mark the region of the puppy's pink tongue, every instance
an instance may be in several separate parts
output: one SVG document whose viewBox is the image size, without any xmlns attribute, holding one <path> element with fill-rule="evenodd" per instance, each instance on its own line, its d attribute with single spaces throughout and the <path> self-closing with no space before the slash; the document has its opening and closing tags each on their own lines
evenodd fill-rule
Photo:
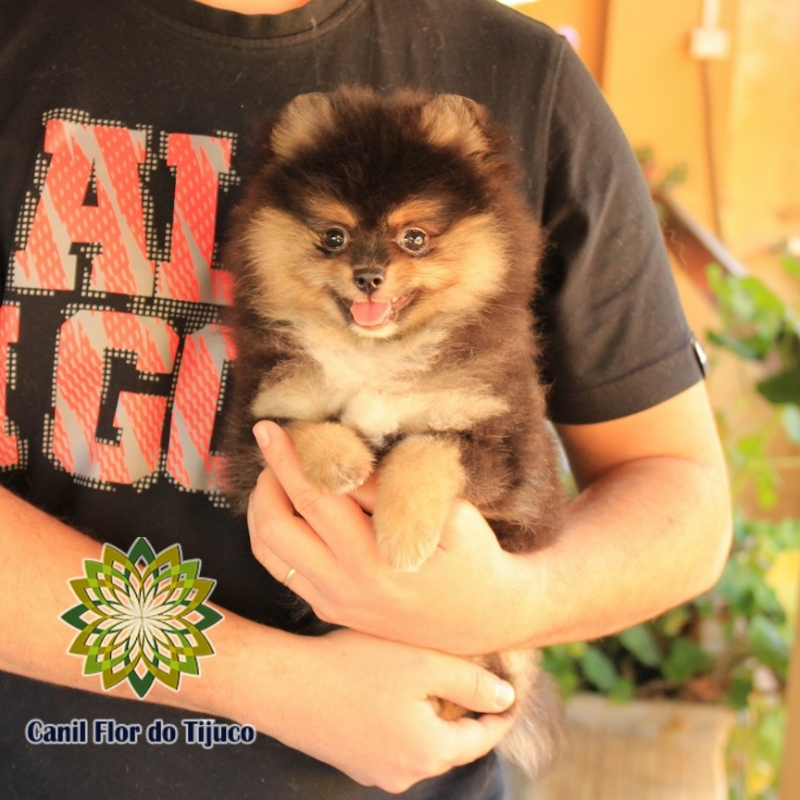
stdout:
<svg viewBox="0 0 800 800">
<path fill-rule="evenodd" d="M 351 314 L 355 322 L 359 325 L 367 327 L 378 325 L 385 321 L 391 308 L 391 304 L 386 302 L 374 302 L 370 300 L 363 302 L 356 302 L 352 304 L 350 308 Z"/>
</svg>

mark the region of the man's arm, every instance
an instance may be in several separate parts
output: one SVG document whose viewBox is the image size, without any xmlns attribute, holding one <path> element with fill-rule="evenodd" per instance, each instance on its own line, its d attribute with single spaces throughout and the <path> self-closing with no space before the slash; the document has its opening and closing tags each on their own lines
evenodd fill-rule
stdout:
<svg viewBox="0 0 800 800">
<path fill-rule="evenodd" d="M 203 660 L 200 678 L 185 677 L 176 693 L 156 683 L 148 700 L 253 725 L 259 730 L 336 767 L 362 783 L 396 791 L 487 753 L 510 727 L 510 720 L 500 713 L 513 701 L 509 686 L 475 664 L 450 656 L 345 630 L 317 638 L 303 637 L 268 628 L 226 612 L 224 620 L 210 632 L 216 655 Z M 100 559 L 101 546 L 0 487 L 0 669 L 44 681 L 100 693 L 99 677 L 81 675 L 81 660 L 66 653 L 74 632 L 58 617 L 76 602 L 66 581 L 83 573 L 83 558 Z M 479 712 L 496 712 L 479 718 L 446 722 L 437 717 L 428 698 L 441 696 Z M 124 684 L 108 693 L 118 697 L 133 697 Z"/>
<path fill-rule="evenodd" d="M 487 524 L 470 504 L 456 502 L 437 553 L 416 573 L 394 572 L 380 562 L 368 516 L 349 498 L 334 497 L 318 491 L 303 478 L 287 436 L 270 423 L 259 423 L 259 435 L 270 434 L 262 449 L 273 470 L 266 470 L 251 503 L 251 537 L 256 557 L 281 581 L 290 567 L 297 570 L 291 586 L 325 619 L 372 634 L 456 653 L 490 652 L 527 644 L 539 646 L 601 637 L 651 617 L 710 588 L 721 574 L 732 538 L 726 467 L 703 384 L 698 385 L 647 411 L 610 422 L 558 428 L 582 493 L 569 506 L 561 539 L 547 549 L 519 556 L 502 552 Z M 367 509 L 374 499 L 366 490 L 355 497 Z"/>
<path fill-rule="evenodd" d="M 680 395 L 649 410 L 619 420 L 584 426 L 557 427 L 581 493 L 569 508 L 564 538 L 541 556 L 552 600 L 551 616 L 542 635 L 542 644 L 596 638 L 648 619 L 711 588 L 721 575 L 730 549 L 732 530 L 729 488 L 725 461 L 704 386 L 701 382 Z"/>
</svg>

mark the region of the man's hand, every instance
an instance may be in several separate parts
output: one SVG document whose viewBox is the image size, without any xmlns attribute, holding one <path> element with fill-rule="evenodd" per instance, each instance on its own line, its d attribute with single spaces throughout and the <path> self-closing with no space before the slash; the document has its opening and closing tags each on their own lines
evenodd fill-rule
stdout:
<svg viewBox="0 0 800 800">
<path fill-rule="evenodd" d="M 289 436 L 274 423 L 262 422 L 256 428 L 270 467 L 264 470 L 249 503 L 248 516 L 253 553 L 276 579 L 283 582 L 292 568 L 291 589 L 309 603 L 319 618 L 385 638 L 462 654 L 488 653 L 515 634 L 510 629 L 497 635 L 498 621 L 507 619 L 508 605 L 521 602 L 513 587 L 528 578 L 515 558 L 501 549 L 493 532 L 475 507 L 464 501 L 455 502 L 436 553 L 415 573 L 394 570 L 380 559 L 370 516 L 375 497 L 374 482 L 370 482 L 349 496 L 336 496 L 316 487 L 303 474 Z M 509 591 L 497 592 L 498 583 Z M 483 640 L 478 632 L 489 634 Z"/>
<path fill-rule="evenodd" d="M 256 427 L 268 465 L 252 496 L 248 515 L 253 553 L 279 582 L 294 568 L 291 586 L 323 619 L 382 637 L 464 654 L 598 638 L 650 618 L 710 588 L 721 573 L 731 540 L 730 505 L 725 465 L 702 383 L 648 411 L 610 422 L 558 428 L 582 493 L 569 507 L 562 536 L 548 549 L 521 555 L 505 554 L 477 510 L 463 500 L 454 504 L 435 555 L 415 573 L 394 572 L 379 560 L 368 513 L 372 497 L 368 486 L 350 497 L 329 495 L 313 486 L 302 475 L 289 439 L 277 426 L 262 422 Z"/>
<path fill-rule="evenodd" d="M 293 649 L 282 653 L 281 665 L 267 653 L 265 680 L 278 669 L 283 671 L 280 691 L 270 687 L 263 703 L 255 690 L 249 698 L 248 718 L 252 721 L 255 708 L 267 713 L 266 723 L 257 726 L 293 747 L 334 766 L 361 784 L 375 785 L 389 792 L 402 792 L 419 781 L 473 761 L 489 752 L 513 725 L 512 715 L 503 713 L 514 699 L 510 686 L 468 660 L 380 639 L 344 629 L 316 638 L 294 637 Z M 451 723 L 438 717 L 429 698 L 443 697 L 483 715 L 475 719 L 465 717 Z"/>
</svg>

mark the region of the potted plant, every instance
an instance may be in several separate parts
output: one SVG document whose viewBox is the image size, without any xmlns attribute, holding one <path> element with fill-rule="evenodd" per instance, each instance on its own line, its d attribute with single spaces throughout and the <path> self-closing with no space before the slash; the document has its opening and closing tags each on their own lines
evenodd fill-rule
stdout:
<svg viewBox="0 0 800 800">
<path fill-rule="evenodd" d="M 768 513 L 786 486 L 781 477 L 787 470 L 800 468 L 800 455 L 776 458 L 770 454 L 776 436 L 800 446 L 800 338 L 794 309 L 753 276 L 733 276 L 712 265 L 706 274 L 720 313 L 721 328 L 708 336 L 714 350 L 730 352 L 740 362 L 755 365 L 754 389 L 767 403 L 767 419 L 754 431 L 740 431 L 721 413 L 717 419 L 729 462 L 736 513 L 733 551 L 720 581 L 711 591 L 652 620 L 600 641 L 556 646 L 545 649 L 544 666 L 555 675 L 568 701 L 574 746 L 560 766 L 535 789 L 518 785 L 518 798 L 592 797 L 625 800 L 629 797 L 729 797 L 733 800 L 771 800 L 775 798 L 785 724 L 784 694 L 800 584 L 800 519 L 775 519 Z M 800 283 L 800 260 L 786 255 L 782 266 Z M 729 788 L 724 787 L 722 755 L 725 739 L 729 739 L 727 765 Z M 674 783 L 680 774 L 695 778 L 679 787 Z M 690 766 L 697 757 L 703 769 Z M 700 756 L 701 738 L 707 751 Z"/>
</svg>

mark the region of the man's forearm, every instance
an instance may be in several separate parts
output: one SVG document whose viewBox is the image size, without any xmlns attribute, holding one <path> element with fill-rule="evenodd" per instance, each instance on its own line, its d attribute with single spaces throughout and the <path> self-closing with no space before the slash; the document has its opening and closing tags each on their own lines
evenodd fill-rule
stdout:
<svg viewBox="0 0 800 800">
<path fill-rule="evenodd" d="M 721 574 L 730 545 L 730 517 L 727 484 L 723 472 L 691 461 L 667 457 L 642 458 L 618 466 L 593 482 L 569 507 L 563 536 L 547 550 L 526 556 L 527 568 L 520 581 L 527 582 L 527 602 L 521 606 L 527 616 L 519 627 L 532 633 L 530 640 L 538 646 L 599 638 L 650 618 L 709 589 Z"/>
<path fill-rule="evenodd" d="M 343 771 L 359 782 L 401 792 L 416 782 L 476 759 L 494 747 L 511 725 L 511 718 L 501 714 L 513 700 L 512 688 L 473 662 L 345 630 L 321 637 L 304 637 L 272 629 L 228 613 L 213 630 L 214 656 L 203 659 L 202 675 L 183 680 L 177 692 L 156 683 L 146 699 L 214 717 L 222 717 L 245 723 Z M 5 623 L 0 629 L 0 669 L 40 680 L 101 693 L 99 677 L 81 675 L 81 661 L 66 653 L 73 633 L 58 617 L 75 602 L 67 581 L 83 572 L 83 558 L 99 558 L 101 546 L 0 488 L 0 613 Z M 428 697 L 441 697 L 485 715 L 446 723 L 438 718 Z M 122 685 L 107 694 L 132 698 L 132 692 Z"/>
<path fill-rule="evenodd" d="M 0 607 L 3 611 L 4 624 L 0 629 L 0 668 L 45 680 L 76 686 L 87 681 L 81 678 L 80 661 L 68 655 L 67 650 L 71 637 L 68 627 L 58 617 L 75 602 L 67 583 L 68 579 L 82 574 L 84 558 L 100 558 L 101 545 L 31 506 L 5 489 L 0 488 Z"/>
<path fill-rule="evenodd" d="M 81 659 L 69 655 L 67 651 L 75 632 L 59 618 L 76 602 L 67 581 L 84 573 L 83 559 L 101 559 L 101 544 L 80 533 L 20 499 L 5 489 L 0 488 L 0 605 L 4 622 L 0 630 L 0 669 L 36 679 L 96 692 L 103 692 L 99 678 L 83 676 Z M 194 685 L 198 682 L 190 678 L 182 682 L 178 693 L 155 684 L 149 700 L 209 712 L 210 698 L 206 697 L 201 701 Z M 213 630 L 215 643 L 231 636 L 241 637 L 250 624 L 228 613 L 221 624 Z M 131 699 L 133 693 L 123 685 L 107 693 Z M 212 658 L 202 665 L 203 673 L 214 670 Z M 204 689 L 211 688 L 211 681 L 204 681 Z"/>
</svg>

